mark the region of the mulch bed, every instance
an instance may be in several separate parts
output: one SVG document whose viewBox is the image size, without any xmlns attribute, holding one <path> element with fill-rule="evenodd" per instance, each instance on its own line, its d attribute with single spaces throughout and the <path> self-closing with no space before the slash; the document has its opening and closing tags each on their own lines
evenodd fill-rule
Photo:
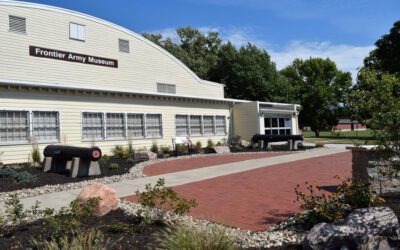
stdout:
<svg viewBox="0 0 400 250">
<path fill-rule="evenodd" d="M 96 229 L 101 231 L 104 235 L 105 241 L 109 241 L 107 245 L 112 249 L 144 249 L 151 244 L 154 244 L 154 242 L 157 237 L 154 233 L 161 232 L 166 227 L 164 224 L 156 223 L 147 225 L 141 230 L 138 229 L 141 219 L 135 216 L 128 215 L 122 210 L 118 209 L 109 213 L 106 216 L 89 218 L 85 224 L 83 229 Z M 0 243 L 1 249 L 32 249 L 33 247 L 32 239 L 40 239 L 40 237 L 47 237 L 43 233 L 50 229 L 44 224 L 44 220 L 42 219 L 28 224 L 22 224 L 12 228 L 9 228 L 5 231 L 0 231 Z M 111 226 L 122 225 L 126 226 L 129 230 L 115 230 Z"/>
<path fill-rule="evenodd" d="M 70 183 L 93 179 L 103 177 L 117 175 L 121 175 L 129 172 L 130 168 L 135 164 L 129 164 L 126 159 L 122 159 L 116 158 L 111 157 L 108 161 L 101 162 L 100 167 L 102 174 L 98 176 L 84 177 L 70 178 L 67 174 L 49 173 L 44 173 L 42 168 L 33 167 L 25 164 L 6 166 L 4 167 L 13 167 L 16 171 L 21 172 L 25 171 L 35 176 L 37 180 L 33 182 L 27 183 L 19 183 L 15 182 L 14 178 L 10 177 L 0 177 L 0 192 L 6 192 L 28 188 L 34 188 L 43 186 L 48 185 L 52 185 Z M 119 168 L 115 169 L 110 169 L 109 167 L 111 163 L 115 163 L 119 164 Z"/>
</svg>

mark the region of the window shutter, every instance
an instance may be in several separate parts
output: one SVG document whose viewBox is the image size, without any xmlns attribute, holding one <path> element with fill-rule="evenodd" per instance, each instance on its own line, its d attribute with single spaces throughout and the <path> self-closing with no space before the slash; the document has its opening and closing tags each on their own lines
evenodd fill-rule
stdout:
<svg viewBox="0 0 400 250">
<path fill-rule="evenodd" d="M 24 34 L 26 34 L 26 19 L 21 17 L 11 16 L 9 16 L 9 31 L 12 32 Z"/>
</svg>

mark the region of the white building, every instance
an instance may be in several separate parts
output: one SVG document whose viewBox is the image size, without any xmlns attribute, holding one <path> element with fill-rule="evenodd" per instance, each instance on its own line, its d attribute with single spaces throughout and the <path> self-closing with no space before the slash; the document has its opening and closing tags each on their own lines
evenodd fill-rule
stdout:
<svg viewBox="0 0 400 250">
<path fill-rule="evenodd" d="M 298 134 L 298 105 L 254 102 L 224 98 L 224 86 L 218 83 L 202 80 L 174 56 L 136 33 L 106 21 L 84 14 L 60 8 L 30 3 L 0 0 L 0 56 L 1 60 L 0 75 L 0 144 L 1 160 L 5 163 L 27 162 L 32 148 L 32 143 L 37 142 L 42 150 L 45 145 L 61 143 L 79 146 L 89 146 L 94 144 L 102 149 L 104 153 L 109 153 L 115 145 L 127 145 L 128 139 L 132 139 L 135 147 L 148 147 L 155 142 L 159 145 L 171 145 L 171 138 L 177 136 L 190 136 L 193 142 L 201 141 L 204 146 L 209 138 L 215 142 L 239 136 L 248 140 L 256 133 L 289 134 Z"/>
</svg>

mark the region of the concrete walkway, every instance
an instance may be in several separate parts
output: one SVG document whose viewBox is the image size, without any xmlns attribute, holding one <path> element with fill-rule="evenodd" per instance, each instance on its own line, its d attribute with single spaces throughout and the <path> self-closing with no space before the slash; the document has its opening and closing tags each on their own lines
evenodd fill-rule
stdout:
<svg viewBox="0 0 400 250">
<path fill-rule="evenodd" d="M 133 194 L 138 190 L 143 191 L 146 184 L 150 183 L 154 184 L 160 178 L 164 178 L 167 185 L 172 187 L 222 176 L 271 166 L 279 164 L 286 163 L 318 157 L 330 155 L 347 151 L 342 148 L 322 148 L 324 149 L 295 153 L 287 155 L 249 160 L 218 165 L 196 169 L 178 172 L 160 175 L 142 178 L 126 181 L 109 184 L 111 188 L 115 189 L 119 197 L 125 197 Z M 42 208 L 48 208 L 59 209 L 64 206 L 68 206 L 71 201 L 75 199 L 82 189 L 72 190 L 52 193 L 31 197 L 21 199 L 22 204 L 27 208 L 31 207 L 36 201 L 40 202 Z M 4 210 L 4 203 L 0 203 L 0 210 Z"/>
</svg>

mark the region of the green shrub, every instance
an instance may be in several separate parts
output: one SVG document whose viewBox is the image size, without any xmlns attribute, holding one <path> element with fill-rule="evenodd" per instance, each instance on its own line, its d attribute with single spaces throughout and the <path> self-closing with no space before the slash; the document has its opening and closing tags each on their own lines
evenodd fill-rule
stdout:
<svg viewBox="0 0 400 250">
<path fill-rule="evenodd" d="M 114 223 L 109 225 L 107 230 L 108 232 L 117 234 L 118 233 L 132 233 L 133 231 L 130 225 L 126 223 L 122 223 L 118 222 L 120 223 Z"/>
<path fill-rule="evenodd" d="M 5 211 L 7 219 L 13 222 L 14 223 L 18 223 L 23 219 L 26 217 L 26 212 L 24 211 L 24 207 L 22 203 L 20 201 L 17 194 L 10 194 L 5 202 L 6 209 Z"/>
<path fill-rule="evenodd" d="M 219 140 L 216 145 L 217 146 L 222 146 L 223 145 Z"/>
<path fill-rule="evenodd" d="M 207 148 L 213 148 L 215 145 L 213 141 L 214 140 L 209 139 L 207 142 Z"/>
<path fill-rule="evenodd" d="M 135 151 L 133 147 L 132 140 L 132 135 L 128 135 L 128 146 L 126 150 L 127 157 L 128 156 L 133 156 L 135 153 Z"/>
<path fill-rule="evenodd" d="M 110 160 L 110 156 L 108 154 L 104 154 L 103 156 L 102 154 L 102 159 L 106 160 L 104 161 L 109 161 Z"/>
<path fill-rule="evenodd" d="M 195 145 L 195 149 L 198 151 L 202 149 L 202 145 L 201 141 L 197 141 Z"/>
<path fill-rule="evenodd" d="M 132 158 L 128 158 L 127 161 L 127 163 L 131 165 L 135 164 L 135 160 Z"/>
<path fill-rule="evenodd" d="M 116 145 L 114 149 L 113 148 L 113 153 L 115 157 L 120 158 L 126 158 L 127 156 L 127 152 L 124 148 L 124 147 L 120 145 Z"/>
<path fill-rule="evenodd" d="M 177 154 L 181 154 L 180 155 L 182 154 L 189 153 L 188 150 L 188 146 L 184 144 L 177 144 L 175 145 Z"/>
<path fill-rule="evenodd" d="M 319 148 L 324 147 L 324 143 L 320 142 L 316 142 L 315 145 L 316 148 Z"/>
<path fill-rule="evenodd" d="M 117 163 L 112 163 L 109 165 L 109 169 L 119 169 L 120 167 L 121 166 Z"/>
<path fill-rule="evenodd" d="M 32 146 L 32 151 L 31 155 L 34 168 L 35 167 L 40 167 L 41 165 L 42 160 L 41 158 L 41 154 L 37 143 L 33 143 Z"/>
<path fill-rule="evenodd" d="M 92 229 L 92 230 L 85 232 L 73 233 L 72 239 L 69 235 L 65 235 L 58 239 L 52 239 L 49 241 L 45 240 L 39 241 L 33 240 L 33 244 L 35 247 L 35 249 L 48 250 L 107 250 L 108 241 L 105 241 L 104 234 L 100 231 Z"/>
<path fill-rule="evenodd" d="M 228 236 L 226 231 L 224 229 L 214 228 L 201 229 L 190 226 L 178 226 L 174 228 L 169 228 L 165 230 L 160 234 L 158 234 L 158 240 L 162 249 L 170 250 L 183 249 L 191 249 L 195 250 L 199 249 L 204 250 L 231 250 L 240 249 L 236 246 L 232 237 Z"/>
<path fill-rule="evenodd" d="M 172 147 L 168 146 L 165 145 L 160 147 L 160 151 L 164 154 L 170 154 L 171 148 Z"/>
<path fill-rule="evenodd" d="M 372 193 L 371 187 L 369 184 L 357 183 L 352 183 L 351 178 L 341 182 L 337 188 L 336 192 L 329 195 L 327 195 L 322 191 L 320 187 L 316 187 L 306 182 L 306 187 L 307 193 L 300 191 L 300 187 L 298 184 L 295 191 L 297 197 L 296 201 L 302 203 L 301 207 L 307 211 L 304 213 L 297 215 L 297 222 L 308 229 L 320 222 L 337 222 L 345 217 L 355 209 L 377 206 L 381 205 L 383 201 L 381 198 L 375 197 Z M 340 180 L 337 176 L 336 179 Z"/>
<path fill-rule="evenodd" d="M 13 177 L 17 174 L 17 170 L 16 172 L 13 168 L 9 168 L 8 167 L 0 169 L 0 177 L 10 177 L 15 178 Z"/>
<path fill-rule="evenodd" d="M 15 176 L 14 177 L 14 181 L 18 183 L 30 183 L 35 182 L 37 181 L 37 177 L 25 171 L 21 172 L 17 172 Z"/>
<path fill-rule="evenodd" d="M 155 143 L 153 143 L 151 148 L 150 149 L 151 152 L 158 154 L 159 153 L 159 149 L 157 144 Z"/>
<path fill-rule="evenodd" d="M 188 200 L 181 196 L 176 193 L 173 189 L 169 187 L 165 187 L 165 179 L 159 179 L 155 185 L 147 184 L 145 187 L 145 191 L 141 193 L 137 191 L 136 194 L 138 198 L 139 203 L 144 206 L 150 208 L 158 208 L 156 212 L 156 219 L 163 220 L 165 211 L 171 210 L 177 214 L 182 215 L 190 211 L 190 209 L 195 207 L 198 205 L 194 199 Z"/>
</svg>

